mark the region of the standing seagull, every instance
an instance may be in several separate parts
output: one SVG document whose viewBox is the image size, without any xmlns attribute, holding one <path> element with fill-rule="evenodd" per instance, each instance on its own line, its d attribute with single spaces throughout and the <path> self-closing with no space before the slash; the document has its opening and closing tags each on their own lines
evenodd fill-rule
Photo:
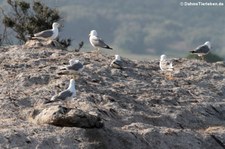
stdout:
<svg viewBox="0 0 225 149">
<path fill-rule="evenodd" d="M 70 64 L 65 67 L 61 69 L 66 69 L 66 71 L 61 72 L 57 73 L 60 75 L 69 74 L 74 74 L 74 79 L 75 79 L 78 73 L 82 71 L 84 67 L 82 63 L 78 60 L 71 59 L 69 62 L 69 63 Z"/>
<path fill-rule="evenodd" d="M 112 48 L 107 45 L 102 39 L 97 36 L 97 31 L 96 30 L 92 30 L 89 35 L 89 40 L 91 44 L 93 47 L 98 49 L 99 52 L 99 48 L 103 48 L 112 50 Z"/>
<path fill-rule="evenodd" d="M 47 102 L 47 103 L 59 101 L 61 100 L 62 101 L 69 100 L 76 96 L 75 84 L 75 80 L 73 79 L 71 79 L 70 82 L 69 87 L 65 90 L 61 92 L 57 95 L 55 95 L 51 98 L 49 102 Z"/>
<path fill-rule="evenodd" d="M 172 61 L 167 60 L 167 56 L 165 55 L 161 55 L 160 60 L 160 64 L 159 65 L 161 70 L 164 71 L 173 71 L 174 67 L 173 66 Z"/>
<path fill-rule="evenodd" d="M 202 61 L 204 58 L 203 56 L 208 54 L 211 49 L 211 43 L 208 41 L 206 42 L 202 45 L 198 46 L 195 50 L 190 51 L 191 53 L 196 54 L 200 57 L 201 57 Z"/>
<path fill-rule="evenodd" d="M 34 35 L 33 39 L 34 38 L 40 38 L 54 40 L 58 37 L 58 33 L 59 33 L 58 29 L 60 26 L 60 24 L 56 22 L 55 21 L 52 25 L 52 29 L 45 30 L 35 34 Z"/>
<path fill-rule="evenodd" d="M 111 62 L 110 67 L 120 69 L 122 69 L 122 63 L 121 59 L 119 55 L 115 55 L 115 59 Z"/>
</svg>

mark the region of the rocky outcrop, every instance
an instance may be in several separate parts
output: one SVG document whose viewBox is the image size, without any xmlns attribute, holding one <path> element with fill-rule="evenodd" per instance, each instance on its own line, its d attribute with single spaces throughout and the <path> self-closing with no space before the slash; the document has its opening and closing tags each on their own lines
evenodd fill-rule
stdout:
<svg viewBox="0 0 225 149">
<path fill-rule="evenodd" d="M 12 46 L 0 48 L 0 105 L 1 109 L 0 116 L 0 148 L 72 148 L 70 149 L 79 148 L 89 149 L 98 148 L 121 149 L 134 148 L 148 149 L 151 148 L 177 148 L 188 149 L 192 148 L 199 149 L 218 149 L 225 148 L 225 73 L 224 63 L 208 63 L 197 60 L 188 60 L 184 58 L 174 59 L 174 64 L 175 70 L 172 72 L 162 72 L 159 68 L 159 60 L 139 61 L 130 60 L 122 57 L 124 69 L 120 70 L 116 69 L 111 69 L 109 66 L 115 55 L 98 54 L 94 51 L 90 52 L 78 52 L 76 53 L 38 46 L 37 47 L 29 46 Z M 73 76 L 67 75 L 58 75 L 59 66 L 67 65 L 70 58 L 77 58 L 84 62 L 85 67 L 80 77 L 76 81 L 77 96 L 66 103 L 61 102 L 47 103 L 52 96 L 67 88 L 70 80 Z"/>
<path fill-rule="evenodd" d="M 102 123 L 100 118 L 96 116 L 86 113 L 81 110 L 73 109 L 65 107 L 58 105 L 60 106 L 51 106 L 47 108 L 33 110 L 31 114 L 30 115 L 30 120 L 38 124 L 48 124 L 56 126 L 65 127 L 70 127 L 89 128 L 101 128 L 103 127 L 103 123 Z"/>
</svg>

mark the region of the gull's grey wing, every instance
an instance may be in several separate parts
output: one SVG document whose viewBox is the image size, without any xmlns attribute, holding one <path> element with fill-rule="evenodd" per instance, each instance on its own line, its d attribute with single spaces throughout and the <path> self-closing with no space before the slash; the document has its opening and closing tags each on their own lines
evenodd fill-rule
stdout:
<svg viewBox="0 0 225 149">
<path fill-rule="evenodd" d="M 175 68 L 173 68 L 173 64 L 171 60 L 163 60 L 165 61 L 160 61 L 160 69 L 163 71 L 171 71 Z"/>
<path fill-rule="evenodd" d="M 207 45 L 204 45 L 200 46 L 196 48 L 194 53 L 208 53 L 210 50 L 208 46 Z"/>
<path fill-rule="evenodd" d="M 69 66 L 67 66 L 68 71 L 69 70 L 73 70 L 77 71 L 83 68 L 83 65 L 79 62 L 80 63 L 75 63 Z"/>
<path fill-rule="evenodd" d="M 46 31 L 42 31 L 33 35 L 36 37 L 40 37 L 47 38 L 52 36 L 53 35 L 53 31 L 51 30 L 44 30 Z"/>
<path fill-rule="evenodd" d="M 114 60 L 113 60 L 110 66 L 116 68 L 122 69 L 122 61 Z"/>
<path fill-rule="evenodd" d="M 65 90 L 65 91 L 60 92 L 56 98 L 56 99 L 65 100 L 67 100 L 65 99 L 69 97 L 72 96 L 73 93 L 69 90 Z"/>
<path fill-rule="evenodd" d="M 107 45 L 101 38 L 95 37 L 97 38 L 93 38 L 91 39 L 93 44 L 98 47 L 110 49 L 113 49 Z"/>
<path fill-rule="evenodd" d="M 167 65 L 169 65 L 173 62 L 170 60 L 169 60 L 165 61 L 166 66 Z"/>
</svg>

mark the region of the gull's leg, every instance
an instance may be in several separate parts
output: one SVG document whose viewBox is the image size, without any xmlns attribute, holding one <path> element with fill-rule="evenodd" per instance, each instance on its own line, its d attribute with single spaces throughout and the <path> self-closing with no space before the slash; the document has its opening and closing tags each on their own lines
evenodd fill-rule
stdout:
<svg viewBox="0 0 225 149">
<path fill-rule="evenodd" d="M 76 78 L 78 81 L 79 77 L 79 74 L 76 74 Z"/>
<path fill-rule="evenodd" d="M 66 106 L 66 101 L 60 101 L 60 106 L 62 107 Z"/>
<path fill-rule="evenodd" d="M 73 74 L 73 78 L 74 80 L 78 79 L 78 77 L 76 73 Z"/>
<path fill-rule="evenodd" d="M 98 48 L 95 48 L 95 52 L 98 53 Z"/>
<path fill-rule="evenodd" d="M 98 60 L 99 58 L 99 50 L 100 52 L 99 48 L 96 48 L 96 56 Z"/>
<path fill-rule="evenodd" d="M 47 44 L 52 44 L 53 46 L 57 46 L 56 42 L 53 40 L 49 39 L 47 42 Z"/>
<path fill-rule="evenodd" d="M 98 56 L 100 53 L 100 48 L 98 48 Z"/>
<path fill-rule="evenodd" d="M 203 57 L 204 62 L 205 61 L 207 61 L 206 56 L 205 54 Z"/>
<path fill-rule="evenodd" d="M 172 72 L 168 72 L 170 73 L 165 77 L 169 80 L 173 80 L 174 78 Z"/>
<path fill-rule="evenodd" d="M 97 57 L 98 54 L 98 48 L 95 48 L 94 52 Z"/>
<path fill-rule="evenodd" d="M 100 57 L 101 55 L 101 51 L 99 47 L 98 49 L 98 59 L 100 59 L 99 55 Z"/>
<path fill-rule="evenodd" d="M 173 80 L 174 79 L 173 76 L 172 71 L 170 74 L 170 79 Z"/>
<path fill-rule="evenodd" d="M 68 105 L 68 101 L 65 101 L 65 107 L 68 108 L 69 104 Z"/>
<path fill-rule="evenodd" d="M 205 60 L 203 54 L 201 57 L 202 62 L 203 61 Z"/>
</svg>

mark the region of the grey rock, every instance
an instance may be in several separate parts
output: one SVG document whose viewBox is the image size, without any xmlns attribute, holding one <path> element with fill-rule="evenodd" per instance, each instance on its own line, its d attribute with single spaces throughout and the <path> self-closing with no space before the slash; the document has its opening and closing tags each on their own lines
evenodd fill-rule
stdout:
<svg viewBox="0 0 225 149">
<path fill-rule="evenodd" d="M 70 127 L 89 128 L 101 128 L 104 126 L 103 123 L 99 117 L 84 112 L 84 111 L 76 109 L 72 109 L 60 106 L 52 106 L 42 109 L 35 109 L 31 114 L 32 122 L 34 122 L 38 124 L 48 124 L 56 126 L 65 127 Z"/>
<path fill-rule="evenodd" d="M 114 57 L 101 53 L 97 54 L 95 51 L 74 53 L 56 49 L 51 46 L 34 43 L 30 43 L 25 46 L 18 46 L 0 47 L 0 53 L 5 56 L 0 58 L 0 119 L 0 148 L 17 148 L 21 149 L 28 148 L 67 148 L 71 149 L 78 148 L 88 149 L 97 148 L 121 149 L 134 148 L 141 148 L 145 149 L 152 148 L 184 148 L 209 149 L 213 148 L 217 149 L 224 148 L 225 127 L 225 68 L 218 64 L 212 64 L 197 60 L 189 60 L 184 58 L 174 59 L 174 71 L 169 73 L 162 73 L 159 68 L 158 64 L 159 60 L 141 61 L 130 60 L 123 57 L 124 70 L 110 70 L 109 65 Z M 71 76 L 65 75 L 57 76 L 58 67 L 66 64 L 72 58 L 83 59 L 85 67 L 81 76 L 76 80 L 77 97 L 66 103 L 62 102 L 43 104 L 47 101 L 57 92 L 64 90 L 68 85 L 67 83 Z"/>
<path fill-rule="evenodd" d="M 30 76 L 24 77 L 23 84 L 24 86 L 29 87 L 27 86 L 32 86 L 34 84 L 38 84 L 43 85 L 48 84 L 50 77 L 49 75 L 43 75 L 39 76 Z"/>
</svg>

